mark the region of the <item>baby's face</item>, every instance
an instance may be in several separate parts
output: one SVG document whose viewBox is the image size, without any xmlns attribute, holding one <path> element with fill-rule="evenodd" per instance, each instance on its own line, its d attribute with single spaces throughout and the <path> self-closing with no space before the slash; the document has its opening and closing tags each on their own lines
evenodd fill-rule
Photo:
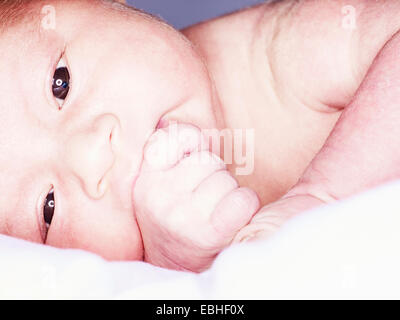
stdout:
<svg viewBox="0 0 400 320">
<path fill-rule="evenodd" d="M 80 248 L 95 252 L 108 259 L 141 259 L 143 252 L 140 231 L 135 218 L 132 200 L 132 190 L 142 162 L 144 146 L 150 134 L 167 119 L 193 123 L 202 128 L 216 127 L 215 113 L 209 79 L 201 60 L 179 33 L 141 14 L 129 14 L 108 8 L 93 1 L 48 1 L 56 15 L 46 17 L 46 9 L 41 13 L 41 4 L 37 5 L 37 16 L 30 23 L 13 27 L 0 36 L 0 233 L 59 247 Z M 52 87 L 56 68 L 61 76 L 56 78 L 54 91 Z M 64 94 L 57 94 L 64 84 Z M 48 19 L 55 18 L 53 28 Z M 70 78 L 68 83 L 66 70 Z"/>
</svg>

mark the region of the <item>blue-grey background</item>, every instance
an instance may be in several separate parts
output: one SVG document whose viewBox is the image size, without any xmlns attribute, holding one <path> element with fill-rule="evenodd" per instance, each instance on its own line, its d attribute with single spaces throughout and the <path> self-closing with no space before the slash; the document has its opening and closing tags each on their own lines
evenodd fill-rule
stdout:
<svg viewBox="0 0 400 320">
<path fill-rule="evenodd" d="M 266 0 L 127 0 L 127 2 L 137 8 L 142 9 L 147 12 L 160 16 L 175 27 L 175 28 L 180 29 L 185 27 L 223 14 L 232 12 L 242 8 L 264 2 Z"/>
</svg>

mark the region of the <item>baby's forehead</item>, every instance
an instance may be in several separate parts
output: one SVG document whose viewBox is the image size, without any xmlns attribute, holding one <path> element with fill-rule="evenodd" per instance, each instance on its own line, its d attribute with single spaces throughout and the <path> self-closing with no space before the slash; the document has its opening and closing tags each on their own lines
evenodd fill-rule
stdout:
<svg viewBox="0 0 400 320">
<path fill-rule="evenodd" d="M 138 23 L 145 21 L 169 28 L 172 28 L 160 18 L 147 13 L 139 9 L 111 0 L 51 0 L 44 2 L 40 0 L 24 1 L 26 0 L 17 0 L 18 5 L 12 6 L 12 10 L 4 6 L 0 0 L 0 35 L 8 36 L 9 40 L 17 38 L 22 38 L 26 41 L 35 41 L 35 35 L 43 36 L 47 36 L 53 32 L 61 33 L 75 30 L 74 36 L 89 35 L 98 37 L 99 33 L 120 28 L 128 29 Z M 96 29 L 96 33 L 87 33 L 86 30 Z M 120 31 L 115 30 L 116 34 Z"/>
<path fill-rule="evenodd" d="M 16 26 L 25 27 L 35 25 L 39 25 L 43 28 L 56 28 L 57 19 L 62 16 L 65 19 L 76 19 L 83 15 L 87 17 L 91 15 L 98 15 L 98 10 L 102 10 L 103 13 L 110 12 L 129 12 L 140 11 L 111 0 L 50 0 L 46 1 L 38 0 L 15 0 L 13 1 L 0 1 L 0 30 L 4 32 Z M 103 14 L 102 19 L 106 18 Z"/>
</svg>

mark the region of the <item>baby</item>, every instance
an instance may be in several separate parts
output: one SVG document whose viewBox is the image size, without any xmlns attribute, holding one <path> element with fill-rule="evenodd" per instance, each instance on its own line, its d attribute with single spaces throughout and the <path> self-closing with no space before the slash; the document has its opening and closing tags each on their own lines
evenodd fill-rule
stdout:
<svg viewBox="0 0 400 320">
<path fill-rule="evenodd" d="M 400 48 L 399 24 L 400 6 L 399 1 L 277 1 L 260 5 L 178 31 L 153 16 L 111 1 L 91 0 L 68 1 L 0 0 L 0 204 L 0 233 L 63 248 L 79 248 L 91 251 L 111 260 L 144 260 L 162 267 L 195 271 L 205 270 L 220 251 L 232 243 L 267 237 L 293 215 L 321 204 L 345 197 L 399 176 L 400 151 L 400 112 L 397 105 L 400 97 L 400 69 L 397 59 Z M 223 143 L 223 152 L 214 149 L 204 132 L 208 129 L 254 130 L 254 149 L 246 143 Z M 227 156 L 243 148 L 254 151 L 254 170 L 246 175 L 238 174 L 239 164 L 227 161 Z"/>
</svg>

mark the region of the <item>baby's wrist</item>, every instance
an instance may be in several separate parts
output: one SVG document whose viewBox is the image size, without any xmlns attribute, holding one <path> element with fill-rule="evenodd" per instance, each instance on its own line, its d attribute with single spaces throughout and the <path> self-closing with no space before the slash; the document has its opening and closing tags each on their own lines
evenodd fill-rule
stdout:
<svg viewBox="0 0 400 320">
<path fill-rule="evenodd" d="M 317 184 L 313 184 L 305 183 L 301 182 L 296 185 L 280 199 L 291 199 L 289 198 L 305 199 L 302 201 L 306 201 L 310 207 L 325 204 L 331 203 L 337 200 L 339 198 L 329 191 L 325 186 Z"/>
<path fill-rule="evenodd" d="M 284 223 L 293 217 L 301 213 L 336 200 L 328 194 L 318 190 L 307 189 L 300 187 L 297 189 L 293 189 L 280 199 L 277 201 L 265 206 L 256 214 L 248 225 L 241 229 L 235 237 L 232 243 L 249 242 L 268 238 L 278 231 Z"/>
</svg>

